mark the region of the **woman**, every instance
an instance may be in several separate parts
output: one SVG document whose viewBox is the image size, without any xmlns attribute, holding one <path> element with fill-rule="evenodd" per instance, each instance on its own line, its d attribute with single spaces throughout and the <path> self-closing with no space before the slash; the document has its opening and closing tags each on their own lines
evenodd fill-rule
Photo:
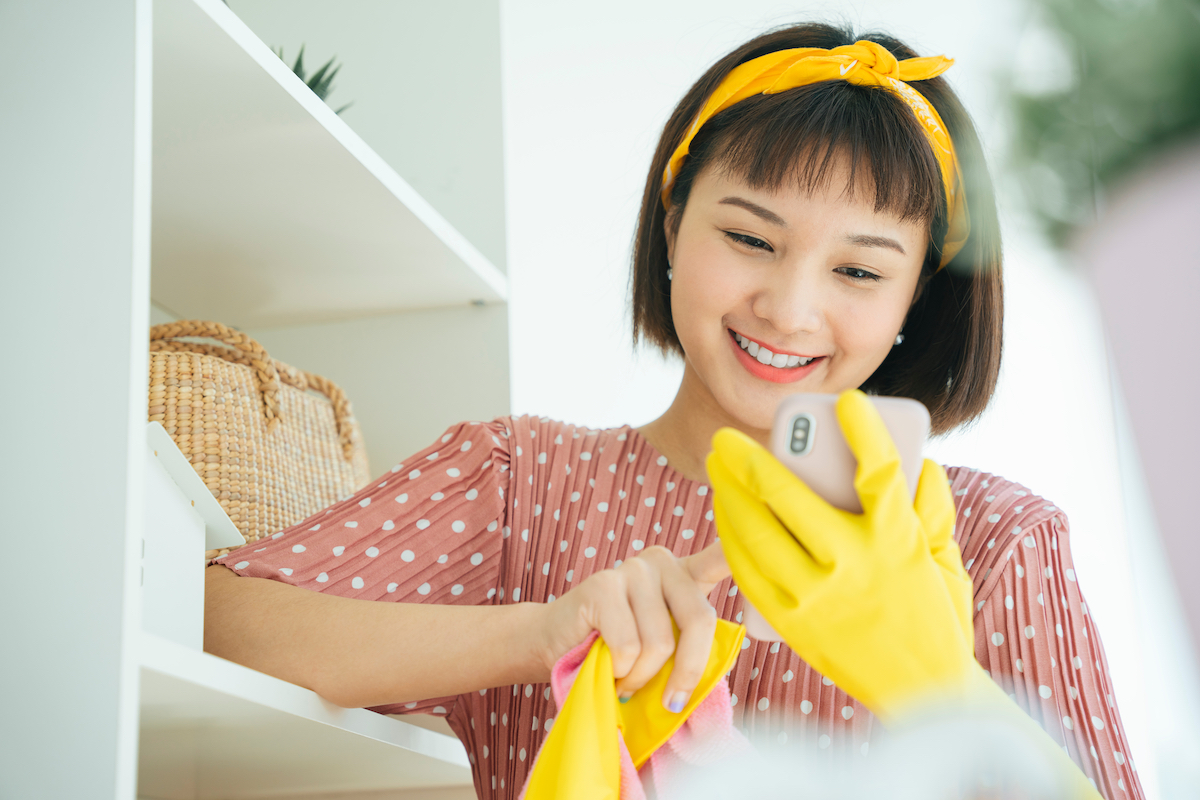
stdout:
<svg viewBox="0 0 1200 800">
<path fill-rule="evenodd" d="M 597 629 L 611 647 L 619 694 L 629 697 L 675 656 L 662 705 L 682 709 L 701 675 L 718 617 L 741 622 L 743 605 L 717 540 L 705 458 L 716 430 L 732 426 L 764 444 L 778 400 L 796 391 L 837 393 L 849 388 L 918 399 L 930 409 L 936 433 L 976 418 L 991 398 L 999 367 L 1002 305 L 999 237 L 993 193 L 976 133 L 956 97 L 939 77 L 881 85 L 913 51 L 883 36 L 839 69 L 876 81 L 871 86 L 835 78 L 739 100 L 696 126 L 705 102 L 728 86 L 735 67 L 784 50 L 852 46 L 857 37 L 826 25 L 800 25 L 758 36 L 714 65 L 683 98 L 663 132 L 647 180 L 634 254 L 634 333 L 685 359 L 684 378 L 671 408 L 647 426 L 592 430 L 532 416 L 460 424 L 355 495 L 257 545 L 233 552 L 208 570 L 205 649 L 309 688 L 344 706 L 444 716 L 469 751 L 479 797 L 514 797 L 556 713 L 546 681 L 556 660 Z M 975 657 L 1003 689 L 1056 739 L 1106 797 L 1140 796 L 1100 646 L 1072 572 L 1064 515 L 1017 484 L 972 469 L 947 469 L 958 509 L 954 535 L 974 588 Z M 863 758 L 878 724 L 864 707 L 780 644 L 748 640 L 729 678 L 736 723 L 754 740 L 810 744 L 838 759 Z M 957 161 L 935 150 L 934 116 L 952 142 Z"/>
</svg>

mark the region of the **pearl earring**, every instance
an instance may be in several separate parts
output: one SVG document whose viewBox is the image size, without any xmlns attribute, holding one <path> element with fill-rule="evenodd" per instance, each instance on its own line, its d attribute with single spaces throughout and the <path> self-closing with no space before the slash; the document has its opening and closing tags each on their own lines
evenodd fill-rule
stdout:
<svg viewBox="0 0 1200 800">
<path fill-rule="evenodd" d="M 897 346 L 903 343 L 904 339 L 904 335 L 901 333 L 896 336 L 894 345 Z"/>
<path fill-rule="evenodd" d="M 673 272 L 672 268 L 668 267 L 667 273 L 668 281 L 671 281 L 673 278 Z"/>
</svg>

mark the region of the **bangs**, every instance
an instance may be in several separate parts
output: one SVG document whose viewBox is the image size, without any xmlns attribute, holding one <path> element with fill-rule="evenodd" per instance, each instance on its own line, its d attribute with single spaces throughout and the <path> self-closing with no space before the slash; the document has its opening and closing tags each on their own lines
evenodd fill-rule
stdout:
<svg viewBox="0 0 1200 800">
<path fill-rule="evenodd" d="M 902 100 L 886 89 L 853 85 L 843 81 L 826 81 L 781 92 L 750 97 L 712 117 L 694 138 L 671 195 L 673 207 L 683 208 L 696 173 L 708 163 L 756 189 L 773 192 L 789 188 L 807 193 L 827 189 L 844 158 L 850 171 L 845 195 L 873 194 L 875 212 L 888 212 L 902 220 L 925 223 L 934 235 L 945 223 L 945 200 L 941 173 L 923 128 Z"/>
</svg>

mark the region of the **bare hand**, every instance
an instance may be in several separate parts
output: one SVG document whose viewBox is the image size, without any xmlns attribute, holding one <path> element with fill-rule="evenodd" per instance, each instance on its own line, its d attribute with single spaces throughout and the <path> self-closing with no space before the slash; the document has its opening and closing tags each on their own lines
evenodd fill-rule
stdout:
<svg viewBox="0 0 1200 800">
<path fill-rule="evenodd" d="M 541 655 L 547 671 L 567 652 L 585 639 L 592 630 L 598 630 L 611 650 L 618 694 L 624 698 L 632 695 L 658 673 L 674 652 L 675 660 L 662 702 L 670 710 L 682 709 L 698 684 L 707 664 L 716 627 L 717 614 L 706 598 L 716 584 L 731 574 L 719 542 L 694 555 L 678 559 L 665 547 L 655 546 L 622 563 L 619 568 L 599 571 L 557 600 L 544 606 Z M 681 631 L 677 648 L 672 628 L 672 618 Z"/>
</svg>

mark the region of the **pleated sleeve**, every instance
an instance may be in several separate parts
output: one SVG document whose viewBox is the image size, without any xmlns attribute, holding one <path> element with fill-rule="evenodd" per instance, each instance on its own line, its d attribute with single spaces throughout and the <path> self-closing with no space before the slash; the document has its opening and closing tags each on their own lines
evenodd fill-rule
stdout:
<svg viewBox="0 0 1200 800">
<path fill-rule="evenodd" d="M 1021 487 L 995 476 L 975 473 L 961 483 L 955 482 L 959 526 L 957 535 L 966 567 L 974 580 L 976 658 L 1002 689 L 1061 745 L 1102 795 L 1110 800 L 1144 797 L 1121 722 L 1101 640 L 1080 588 L 1071 557 L 1068 521 L 1061 509 Z"/>
<path fill-rule="evenodd" d="M 434 443 L 396 465 L 355 494 L 262 541 L 246 545 L 214 561 L 243 576 L 265 578 L 344 597 L 388 602 L 478 605 L 492 602 L 498 585 L 502 532 L 506 522 L 506 497 L 510 475 L 509 444 L 512 423 L 505 417 L 488 423 L 466 422 L 452 426 Z M 454 698 L 432 698 L 427 701 L 374 708 L 381 713 L 448 713 Z"/>
</svg>

